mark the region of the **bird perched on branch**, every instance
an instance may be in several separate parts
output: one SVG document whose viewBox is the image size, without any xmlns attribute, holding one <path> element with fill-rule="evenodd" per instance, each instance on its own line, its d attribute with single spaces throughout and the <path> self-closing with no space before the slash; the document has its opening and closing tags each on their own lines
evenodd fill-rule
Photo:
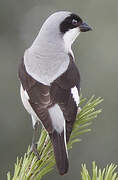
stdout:
<svg viewBox="0 0 118 180">
<path fill-rule="evenodd" d="M 56 163 L 58 170 L 61 175 L 67 173 L 69 165 L 68 160 L 67 144 L 69 140 L 76 117 L 78 109 L 80 92 L 80 76 L 79 71 L 76 65 L 73 53 L 71 47 L 72 44 L 80 33 L 92 30 L 79 16 L 73 13 L 65 11 L 61 11 L 53 14 L 45 21 L 38 35 L 31 46 L 31 47 L 26 50 L 19 66 L 19 77 L 21 84 L 21 97 L 23 104 L 25 108 L 30 114 L 32 118 L 34 133 L 32 145 L 32 149 L 39 159 L 40 158 L 34 141 L 35 139 L 35 134 L 37 126 L 40 121 L 48 133 L 51 140 L 53 146 Z"/>
</svg>

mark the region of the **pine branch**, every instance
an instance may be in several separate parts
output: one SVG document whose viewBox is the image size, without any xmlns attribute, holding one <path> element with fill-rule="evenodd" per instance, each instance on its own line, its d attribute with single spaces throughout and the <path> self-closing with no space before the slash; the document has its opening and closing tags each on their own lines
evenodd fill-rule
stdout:
<svg viewBox="0 0 118 180">
<path fill-rule="evenodd" d="M 99 169 L 98 168 L 95 163 L 96 162 L 93 162 L 92 169 L 92 176 L 91 178 L 85 164 L 83 165 L 82 166 L 82 173 L 81 171 L 82 180 L 118 180 L 118 172 L 116 172 L 117 165 L 112 164 L 111 162 L 111 164 L 106 166 L 103 170 Z"/>
<path fill-rule="evenodd" d="M 55 162 L 52 146 L 48 135 L 44 128 L 42 128 L 40 137 L 38 142 L 38 146 L 37 146 L 40 157 L 41 157 L 40 160 L 37 160 L 37 158 L 33 153 L 29 155 L 30 147 L 28 149 L 27 153 L 25 153 L 24 157 L 18 158 L 17 159 L 14 170 L 14 173 L 13 178 L 10 173 L 9 171 L 7 175 L 7 180 L 40 180 L 44 175 L 48 173 L 54 168 Z M 92 130 L 88 127 L 92 124 L 92 120 L 96 118 L 97 116 L 101 111 L 101 110 L 102 109 L 98 110 L 95 109 L 97 105 L 101 103 L 104 100 L 101 98 L 95 98 L 93 95 L 88 101 L 84 98 L 81 97 L 80 106 L 83 106 L 81 111 L 80 112 L 77 116 L 76 121 L 74 125 L 72 133 L 68 144 L 68 150 L 71 149 L 73 144 L 82 140 L 78 138 L 79 136 L 88 132 Z M 84 102 L 84 106 L 83 104 Z"/>
</svg>

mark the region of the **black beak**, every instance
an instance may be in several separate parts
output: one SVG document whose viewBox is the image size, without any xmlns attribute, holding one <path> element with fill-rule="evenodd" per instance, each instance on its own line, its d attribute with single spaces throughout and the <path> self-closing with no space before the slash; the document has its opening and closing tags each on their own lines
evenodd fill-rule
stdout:
<svg viewBox="0 0 118 180">
<path fill-rule="evenodd" d="M 81 32 L 91 31 L 92 29 L 89 25 L 84 22 L 83 21 L 81 25 L 79 25 L 80 31 Z"/>
</svg>

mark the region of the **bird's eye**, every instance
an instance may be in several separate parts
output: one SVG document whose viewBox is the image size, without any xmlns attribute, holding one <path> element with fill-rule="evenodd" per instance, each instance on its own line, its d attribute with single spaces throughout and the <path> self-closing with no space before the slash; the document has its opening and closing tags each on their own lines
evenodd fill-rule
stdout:
<svg viewBox="0 0 118 180">
<path fill-rule="evenodd" d="M 79 22 L 75 19 L 73 19 L 72 22 L 73 25 L 77 25 L 78 23 Z"/>
</svg>

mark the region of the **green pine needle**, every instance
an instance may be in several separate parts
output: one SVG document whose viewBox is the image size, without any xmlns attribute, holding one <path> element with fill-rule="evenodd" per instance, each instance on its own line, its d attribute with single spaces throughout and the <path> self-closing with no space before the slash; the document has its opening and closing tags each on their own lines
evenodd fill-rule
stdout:
<svg viewBox="0 0 118 180">
<path fill-rule="evenodd" d="M 92 176 L 91 178 L 85 164 L 83 165 L 82 166 L 82 173 L 81 171 L 82 180 L 118 180 L 118 172 L 116 172 L 117 165 L 115 165 L 111 163 L 111 164 L 106 166 L 106 168 L 102 169 L 104 170 L 98 169 L 98 168 L 95 163 L 96 162 L 93 162 L 92 169 Z"/>
<path fill-rule="evenodd" d="M 17 161 L 15 165 L 13 178 L 11 175 L 9 171 L 7 175 L 7 180 L 38 180 L 42 179 L 42 177 L 48 173 L 53 169 L 55 164 L 55 160 L 53 152 L 53 149 L 48 135 L 46 131 L 42 128 L 40 137 L 38 142 L 38 146 L 37 146 L 40 157 L 41 157 L 40 160 L 37 160 L 37 158 L 33 153 L 29 155 L 30 147 L 29 147 L 27 152 L 24 156 L 23 158 L 17 158 Z M 71 149 L 73 144 L 77 142 L 78 142 L 82 141 L 79 139 L 80 135 L 84 134 L 90 131 L 91 129 L 88 127 L 92 124 L 92 120 L 96 118 L 97 116 L 101 111 L 101 108 L 100 110 L 96 110 L 96 106 L 102 102 L 104 100 L 101 98 L 95 98 L 93 95 L 88 101 L 84 98 L 81 97 L 80 105 L 82 108 L 80 112 L 77 116 L 76 121 L 74 125 L 72 133 L 68 144 L 68 149 Z M 85 166 L 84 164 L 83 168 L 86 173 L 84 172 L 82 176 L 85 177 L 87 176 L 87 171 Z M 88 179 L 83 178 L 85 179 L 82 180 L 89 180 L 90 178 L 88 174 Z M 86 104 L 83 105 L 83 102 L 84 103 Z M 99 180 L 103 180 L 103 179 L 99 179 Z M 115 180 L 117 179 L 113 179 L 111 180 Z M 105 180 L 109 180 L 107 179 L 105 179 Z"/>
</svg>

